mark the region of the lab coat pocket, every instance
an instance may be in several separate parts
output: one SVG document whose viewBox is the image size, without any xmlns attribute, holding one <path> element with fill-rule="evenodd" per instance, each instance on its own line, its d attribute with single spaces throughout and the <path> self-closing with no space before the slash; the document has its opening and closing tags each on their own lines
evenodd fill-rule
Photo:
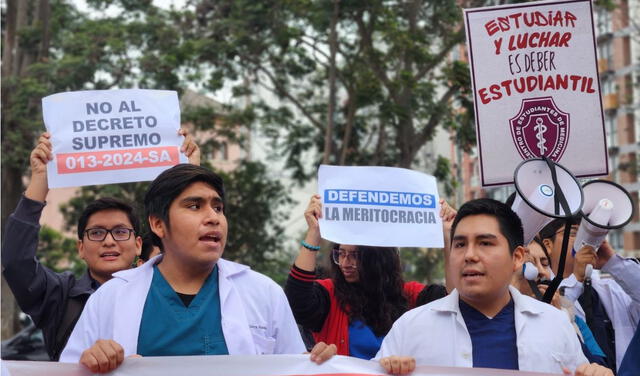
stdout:
<svg viewBox="0 0 640 376">
<path fill-rule="evenodd" d="M 252 337 L 256 348 L 257 353 L 262 355 L 267 354 L 273 354 L 275 347 L 276 343 L 275 339 L 263 336 L 263 335 L 252 333 Z"/>
</svg>

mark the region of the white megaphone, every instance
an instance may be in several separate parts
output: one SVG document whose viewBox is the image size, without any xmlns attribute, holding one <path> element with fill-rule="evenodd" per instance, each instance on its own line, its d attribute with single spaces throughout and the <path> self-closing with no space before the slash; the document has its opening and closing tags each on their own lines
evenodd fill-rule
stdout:
<svg viewBox="0 0 640 376">
<path fill-rule="evenodd" d="M 610 230 L 623 227 L 632 219 L 634 212 L 634 204 L 628 192 L 621 186 L 613 182 L 602 180 L 594 180 L 583 185 L 583 189 L 585 200 L 582 210 L 582 220 L 575 239 L 572 254 L 574 255 L 583 245 L 588 245 L 597 250 Z"/>
<path fill-rule="evenodd" d="M 537 268 L 534 264 L 530 262 L 527 262 L 523 264 L 522 269 L 522 273 L 525 279 L 529 281 L 535 281 L 539 273 Z"/>
<path fill-rule="evenodd" d="M 549 162 L 555 171 L 550 170 L 549 164 L 544 159 L 531 159 L 522 162 L 516 169 L 514 175 L 514 183 L 516 191 L 516 196 L 511 208 L 521 219 L 524 232 L 524 245 L 529 244 L 540 230 L 554 218 L 568 218 L 578 214 L 583 204 L 583 194 L 581 186 L 572 174 L 564 167 L 554 162 Z M 557 186 L 562 192 L 568 204 L 568 213 L 556 200 L 556 185 L 553 180 L 555 174 Z"/>
</svg>

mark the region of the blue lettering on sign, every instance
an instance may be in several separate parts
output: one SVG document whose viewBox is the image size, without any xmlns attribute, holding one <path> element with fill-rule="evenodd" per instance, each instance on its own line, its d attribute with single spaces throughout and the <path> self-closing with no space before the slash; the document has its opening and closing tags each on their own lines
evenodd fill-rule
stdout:
<svg viewBox="0 0 640 376">
<path fill-rule="evenodd" d="M 363 190 L 335 189 L 327 189 L 324 193 L 324 204 L 343 204 L 366 205 L 376 205 L 421 208 L 435 208 L 436 204 L 435 196 L 431 194 L 406 192 L 379 191 Z"/>
</svg>

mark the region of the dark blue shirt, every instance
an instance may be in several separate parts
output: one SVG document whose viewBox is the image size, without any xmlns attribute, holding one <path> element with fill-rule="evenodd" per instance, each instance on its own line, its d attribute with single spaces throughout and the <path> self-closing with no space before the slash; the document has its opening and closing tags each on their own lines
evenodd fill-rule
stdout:
<svg viewBox="0 0 640 376">
<path fill-rule="evenodd" d="M 379 349 L 384 338 L 384 336 L 376 336 L 370 327 L 360 320 L 354 320 L 349 326 L 349 355 L 355 357 L 368 360 L 374 358 Z"/>
<path fill-rule="evenodd" d="M 515 327 L 514 310 L 514 304 L 512 299 L 494 318 L 489 318 L 463 301 L 459 299 L 459 306 L 472 342 L 473 363 L 473 367 L 508 369 L 519 370 L 518 361 L 517 338 Z"/>
<path fill-rule="evenodd" d="M 218 270 L 217 265 L 205 281 L 199 292 L 187 306 L 179 296 L 172 288 L 155 265 L 150 289 L 144 306 L 138 338 L 137 353 L 143 356 L 214 355 L 227 355 L 228 351 L 221 325 L 220 301 L 218 287 Z"/>
</svg>

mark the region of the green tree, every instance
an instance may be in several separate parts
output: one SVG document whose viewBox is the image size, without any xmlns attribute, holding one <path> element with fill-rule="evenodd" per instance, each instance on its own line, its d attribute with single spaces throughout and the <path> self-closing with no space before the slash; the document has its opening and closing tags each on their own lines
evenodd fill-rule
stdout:
<svg viewBox="0 0 640 376">
<path fill-rule="evenodd" d="M 7 217 L 14 209 L 24 188 L 22 179 L 28 167 L 28 156 L 39 133 L 44 130 L 41 114 L 41 97 L 57 92 L 84 89 L 102 89 L 129 84 L 127 79 L 132 71 L 131 45 L 139 41 L 138 35 L 117 18 L 109 17 L 91 19 L 77 10 L 69 0 L 7 0 L 2 6 L 2 114 L 1 118 L 2 176 L 2 230 Z M 3 278 L 2 321 L 2 331 L 3 339 L 18 329 L 16 306 Z"/>
<path fill-rule="evenodd" d="M 83 260 L 79 257 L 76 244 L 77 240 L 65 236 L 61 233 L 45 225 L 41 229 L 39 235 L 39 241 L 38 250 L 36 255 L 41 263 L 56 272 L 72 271 L 74 275 L 79 279 L 86 270 L 86 265 Z"/>
<path fill-rule="evenodd" d="M 237 80 L 236 95 L 245 95 L 253 90 L 267 91 L 280 100 L 275 104 L 256 98 L 251 109 L 266 135 L 271 137 L 276 151 L 283 152 L 295 178 L 303 180 L 316 170 L 301 163 L 301 154 L 309 149 L 330 154 L 326 162 L 334 164 L 367 164 L 411 167 L 420 148 L 431 139 L 438 126 L 459 130 L 461 145 L 468 147 L 473 140 L 472 111 L 453 111 L 459 108 L 470 109 L 468 67 L 464 63 L 447 61 L 446 56 L 464 40 L 459 1 L 352 1 L 348 2 L 322 1 L 318 2 L 275 0 L 264 2 L 196 0 L 195 10 L 183 13 L 183 21 L 191 23 L 189 35 L 195 34 L 193 58 L 207 71 L 206 88 L 216 90 L 229 80 Z M 336 110 L 329 115 L 330 95 L 336 95 Z M 327 81 L 331 82 L 331 71 L 336 75 L 336 90 L 329 90 Z M 335 22 L 336 38 L 331 37 L 332 22 Z M 467 1 L 468 5 L 481 5 L 483 1 Z M 336 58 L 332 59 L 330 52 L 335 50 Z"/>
</svg>

